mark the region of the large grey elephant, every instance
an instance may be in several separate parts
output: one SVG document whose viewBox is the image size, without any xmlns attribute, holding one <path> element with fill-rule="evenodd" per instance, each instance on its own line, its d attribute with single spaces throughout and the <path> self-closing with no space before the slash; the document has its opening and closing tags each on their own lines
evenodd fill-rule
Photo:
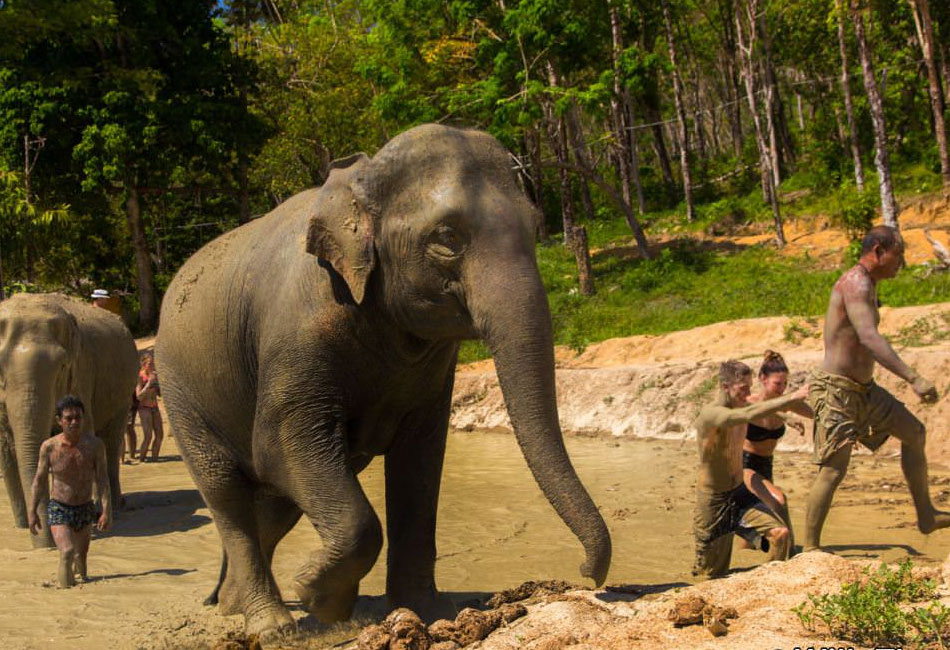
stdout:
<svg viewBox="0 0 950 650">
<path fill-rule="evenodd" d="M 360 581 L 375 563 L 382 544 L 382 528 L 356 477 L 375 456 L 384 455 L 388 549 L 387 594 L 390 606 L 409 606 L 428 618 L 447 612 L 448 602 L 438 596 L 434 580 L 436 514 L 459 340 L 482 337 L 491 348 L 517 439 L 541 490 L 587 550 L 581 572 L 601 585 L 608 571 L 612 547 L 605 523 L 577 476 L 564 447 L 556 404 L 551 320 L 534 253 L 535 210 L 518 186 L 505 148 L 484 132 L 426 124 L 397 136 L 371 159 L 361 154 L 338 163 L 324 186 L 295 195 L 269 214 L 224 235 L 204 247 L 181 268 L 164 297 L 156 349 L 168 416 L 191 473 L 212 513 L 226 554 L 216 601 L 225 613 L 244 613 L 247 632 L 267 632 L 293 624 L 269 570 L 275 546 L 304 512 L 322 538 L 323 546 L 299 569 L 294 583 L 297 594 L 318 620 L 330 622 L 350 617 Z"/>
<path fill-rule="evenodd" d="M 119 478 L 120 445 L 135 383 L 138 360 L 134 339 L 119 317 L 107 311 L 68 297 L 56 294 L 18 294 L 0 303 L 0 463 L 16 526 L 27 527 L 27 508 L 41 444 L 52 432 L 56 400 L 67 394 L 77 395 L 87 407 L 84 429 L 101 437 L 106 446 L 113 503 L 118 504 L 121 497 Z M 43 531 L 33 541 L 35 546 L 54 546 L 46 522 L 46 501 L 39 508 Z"/>
</svg>

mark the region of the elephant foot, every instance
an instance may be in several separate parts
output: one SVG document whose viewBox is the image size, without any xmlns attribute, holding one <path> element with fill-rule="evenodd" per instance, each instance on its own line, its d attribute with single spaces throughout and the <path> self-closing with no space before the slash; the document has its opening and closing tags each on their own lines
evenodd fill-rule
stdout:
<svg viewBox="0 0 950 650">
<path fill-rule="evenodd" d="M 319 622 L 326 623 L 333 623 L 349 619 L 355 606 L 358 594 L 358 582 L 349 586 L 329 587 L 322 582 L 320 576 L 307 567 L 295 577 L 293 586 L 296 593 L 302 603 Z"/>
<path fill-rule="evenodd" d="M 245 632 L 247 636 L 257 635 L 261 642 L 273 642 L 296 631 L 296 624 L 286 607 L 281 603 L 275 602 L 263 607 L 245 613 Z"/>
<path fill-rule="evenodd" d="M 424 622 L 429 623 L 439 619 L 453 620 L 458 613 L 458 609 L 449 598 L 436 592 L 431 591 L 423 594 L 408 594 L 404 593 L 394 596 L 387 596 L 387 602 L 390 610 L 402 607 L 408 608 L 417 613 Z"/>
<path fill-rule="evenodd" d="M 238 614 L 243 611 L 243 604 L 239 589 L 230 578 L 228 573 L 217 591 L 217 603 L 219 611 L 222 615 L 229 615 Z"/>
</svg>

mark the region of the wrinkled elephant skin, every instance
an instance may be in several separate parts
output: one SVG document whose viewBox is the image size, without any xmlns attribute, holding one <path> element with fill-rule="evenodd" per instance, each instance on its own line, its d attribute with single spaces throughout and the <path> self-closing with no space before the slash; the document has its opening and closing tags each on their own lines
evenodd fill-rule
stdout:
<svg viewBox="0 0 950 650">
<path fill-rule="evenodd" d="M 195 254 L 180 270 L 165 295 L 156 349 L 168 415 L 189 469 L 214 516 L 224 548 L 222 574 L 212 599 L 227 613 L 243 612 L 248 633 L 275 631 L 292 624 L 270 571 L 274 547 L 304 513 L 324 542 L 295 576 L 296 593 L 320 621 L 349 618 L 361 579 L 375 563 L 383 542 L 383 530 L 356 477 L 374 456 L 385 455 L 388 556 L 387 595 L 391 606 L 408 606 L 428 618 L 447 613 L 434 582 L 436 514 L 458 342 L 479 337 L 491 347 L 515 432 L 530 468 L 546 497 L 585 547 L 583 574 L 602 584 L 610 563 L 610 539 L 604 522 L 570 464 L 558 424 L 550 315 L 534 256 L 536 212 L 517 184 L 506 149 L 482 132 L 426 124 L 397 136 L 372 158 L 360 154 L 336 163 L 325 185 L 294 196 L 271 213 L 222 236 Z"/>
<path fill-rule="evenodd" d="M 26 528 L 28 507 L 40 446 L 54 428 L 55 403 L 66 394 L 77 395 L 87 408 L 84 429 L 102 438 L 105 444 L 113 503 L 118 504 L 121 497 L 119 482 L 119 454 L 121 441 L 135 383 L 138 360 L 134 339 L 118 316 L 75 299 L 56 294 L 18 294 L 0 303 L 0 463 L 16 526 Z M 42 533 L 32 539 L 36 546 L 53 546 L 46 520 L 46 501 L 39 504 Z"/>
</svg>

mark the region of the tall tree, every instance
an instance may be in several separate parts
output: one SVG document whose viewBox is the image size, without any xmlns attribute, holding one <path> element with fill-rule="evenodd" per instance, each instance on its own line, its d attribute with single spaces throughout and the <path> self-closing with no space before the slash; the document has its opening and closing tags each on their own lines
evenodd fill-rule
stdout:
<svg viewBox="0 0 950 650">
<path fill-rule="evenodd" d="M 839 50 L 841 62 L 841 73 L 840 80 L 844 102 L 848 132 L 848 140 L 852 157 L 856 185 L 859 192 L 863 192 L 865 183 L 864 172 L 856 126 L 853 104 L 850 86 L 850 76 L 848 58 L 848 51 L 845 33 L 845 9 L 842 0 L 835 0 L 835 9 Z"/>
<path fill-rule="evenodd" d="M 758 0 L 736 0 L 735 13 L 737 44 L 740 54 L 741 67 L 746 89 L 746 95 L 754 127 L 755 136 L 760 155 L 760 166 L 764 194 L 772 209 L 774 224 L 778 246 L 784 246 L 786 242 L 775 182 L 776 176 L 772 167 L 774 159 L 762 129 L 757 100 L 755 51 L 757 43 L 758 7 Z"/>
<path fill-rule="evenodd" d="M 680 158 L 684 197 L 686 204 L 687 218 L 690 222 L 695 220 L 695 208 L 693 200 L 689 150 L 689 132 L 687 127 L 682 82 L 677 57 L 676 41 L 674 35 L 668 0 L 661 0 L 667 43 L 671 64 L 671 72 L 680 146 Z"/>
<path fill-rule="evenodd" d="M 898 208 L 895 198 L 891 175 L 884 110 L 880 90 L 876 81 L 865 26 L 865 16 L 871 9 L 862 5 L 862 0 L 850 0 L 850 12 L 854 26 L 862 72 L 872 120 L 875 145 L 875 164 L 879 179 L 879 186 L 882 208 L 882 216 L 886 225 L 898 228 Z"/>
<path fill-rule="evenodd" d="M 934 35 L 928 0 L 908 0 L 912 9 L 915 25 L 927 72 L 934 130 L 940 162 L 942 180 L 945 187 L 950 187 L 950 157 L 948 153 L 947 133 L 944 115 L 944 99 L 941 91 L 940 76 L 934 54 Z"/>
</svg>

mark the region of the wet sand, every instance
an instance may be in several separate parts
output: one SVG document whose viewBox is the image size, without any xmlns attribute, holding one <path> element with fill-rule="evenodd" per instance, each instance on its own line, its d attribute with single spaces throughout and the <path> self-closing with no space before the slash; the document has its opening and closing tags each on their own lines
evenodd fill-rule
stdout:
<svg viewBox="0 0 950 650">
<path fill-rule="evenodd" d="M 242 627 L 241 616 L 223 617 L 200 603 L 216 581 L 220 559 L 219 538 L 171 438 L 163 449 L 165 462 L 124 465 L 122 481 L 129 507 L 119 515 L 112 531 L 94 538 L 89 563 L 91 582 L 66 591 L 53 588 L 57 558 L 55 551 L 31 550 L 28 531 L 14 529 L 6 495 L 0 496 L 0 599 L 0 637 L 3 648 L 46 648 L 64 641 L 70 648 L 132 648 L 203 647 Z M 453 433 L 449 439 L 439 516 L 437 580 L 440 587 L 460 600 L 514 586 L 526 580 L 560 579 L 583 584 L 577 569 L 584 557 L 580 546 L 554 513 L 534 483 L 512 435 L 498 433 Z M 566 442 L 579 473 L 605 517 L 613 535 L 614 557 L 608 584 L 663 584 L 688 582 L 692 555 L 691 522 L 695 467 L 695 442 L 573 438 Z M 950 533 L 922 536 L 914 527 L 913 510 L 895 458 L 856 456 L 825 526 L 824 543 L 843 556 L 898 561 L 909 556 L 922 565 L 942 562 L 950 552 Z M 776 463 L 777 482 L 788 490 L 794 526 L 802 530 L 805 497 L 814 469 L 807 454 L 779 454 Z M 275 576 L 286 598 L 293 599 L 290 580 L 305 556 L 319 546 L 318 537 L 305 519 L 282 542 L 275 559 Z M 385 519 L 382 463 L 377 460 L 360 477 L 380 517 Z M 939 508 L 948 506 L 950 471 L 931 468 L 932 493 Z M 385 548 L 380 560 L 361 585 L 361 594 L 380 595 L 385 585 Z M 758 565 L 764 556 L 754 551 L 736 550 L 732 565 L 742 568 Z M 316 627 L 292 599 L 291 608 L 306 628 Z M 363 599 L 360 610 L 379 604 L 379 599 Z"/>
</svg>

